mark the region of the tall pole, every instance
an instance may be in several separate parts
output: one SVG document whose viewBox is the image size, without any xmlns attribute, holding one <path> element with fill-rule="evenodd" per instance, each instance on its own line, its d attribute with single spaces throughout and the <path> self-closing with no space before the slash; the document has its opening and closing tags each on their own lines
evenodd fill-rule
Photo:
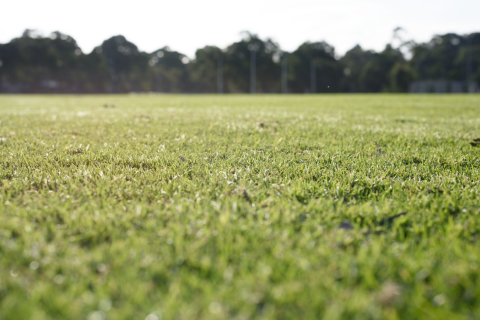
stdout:
<svg viewBox="0 0 480 320">
<path fill-rule="evenodd" d="M 281 81 L 282 93 L 285 94 L 288 92 L 287 83 L 287 54 L 285 51 L 282 55 L 282 74 Z"/>
<path fill-rule="evenodd" d="M 157 60 L 155 64 L 157 68 L 157 90 L 160 94 L 162 86 L 161 85 L 161 64 L 162 59 L 161 59 L 164 55 L 163 51 L 158 51 L 156 55 L 157 59 Z"/>
<path fill-rule="evenodd" d="M 311 61 L 310 72 L 310 93 L 316 93 L 316 67 L 313 61 Z"/>
<path fill-rule="evenodd" d="M 252 48 L 250 51 L 250 93 L 252 94 L 256 93 L 256 48 Z"/>
<path fill-rule="evenodd" d="M 222 57 L 220 57 L 218 58 L 217 67 L 217 92 L 220 94 L 224 93 L 223 92 L 223 64 Z"/>
<path fill-rule="evenodd" d="M 470 87 L 469 89 L 471 77 L 472 71 L 472 61 L 470 43 L 470 36 L 467 36 L 466 56 L 466 92 L 468 93 L 470 89 Z"/>
</svg>

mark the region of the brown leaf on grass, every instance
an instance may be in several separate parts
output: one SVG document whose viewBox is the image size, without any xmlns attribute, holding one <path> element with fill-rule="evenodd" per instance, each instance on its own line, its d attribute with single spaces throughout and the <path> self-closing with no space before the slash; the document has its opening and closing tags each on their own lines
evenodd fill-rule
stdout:
<svg viewBox="0 0 480 320">
<path fill-rule="evenodd" d="M 396 219 L 407 214 L 407 212 L 401 212 L 401 213 L 384 218 L 374 225 L 378 227 L 385 227 L 389 230 L 391 228 L 394 221 Z M 349 220 L 343 220 L 338 227 L 338 229 L 349 230 L 351 230 L 355 228 Z M 385 232 L 381 230 L 377 231 L 373 230 L 369 228 L 363 233 L 366 234 L 370 234 L 368 233 L 373 232 L 376 234 L 381 234 Z"/>
<path fill-rule="evenodd" d="M 350 221 L 346 220 L 345 220 L 343 221 L 342 221 L 338 227 L 340 229 L 349 230 L 354 229 L 354 228 Z"/>
<path fill-rule="evenodd" d="M 85 152 L 81 149 L 72 149 L 71 151 L 70 149 L 70 154 L 74 155 L 79 154 L 81 154 Z"/>
<path fill-rule="evenodd" d="M 407 214 L 407 212 L 403 212 L 389 217 L 387 217 L 379 221 L 377 225 L 380 226 L 385 226 L 385 225 L 389 228 L 390 228 L 394 220 L 398 218 Z"/>
<path fill-rule="evenodd" d="M 394 282 L 388 281 L 382 285 L 382 287 L 378 294 L 378 300 L 381 304 L 385 306 L 389 306 L 395 303 L 401 297 L 402 291 L 400 286 Z"/>
<path fill-rule="evenodd" d="M 407 214 L 407 212 L 401 212 L 401 213 L 388 217 L 384 218 L 377 223 L 375 225 L 378 227 L 384 227 L 387 229 L 391 229 L 393 223 L 395 219 L 396 219 Z M 365 234 L 369 234 L 369 233 L 374 231 L 375 234 L 383 234 L 387 231 L 383 230 L 373 230 L 370 228 L 369 227 Z"/>
<path fill-rule="evenodd" d="M 477 139 L 473 139 L 472 143 L 471 141 L 470 144 L 471 146 L 475 147 L 480 146 L 480 138 L 475 138 Z"/>
<path fill-rule="evenodd" d="M 247 202 L 251 203 L 251 200 L 248 194 L 244 188 L 243 190 L 243 194 L 242 192 L 243 197 Z"/>
</svg>

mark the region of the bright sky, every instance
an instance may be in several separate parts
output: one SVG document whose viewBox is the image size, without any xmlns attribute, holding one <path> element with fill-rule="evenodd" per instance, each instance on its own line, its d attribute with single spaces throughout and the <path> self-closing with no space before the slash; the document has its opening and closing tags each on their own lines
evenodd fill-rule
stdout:
<svg viewBox="0 0 480 320">
<path fill-rule="evenodd" d="M 291 51 L 307 40 L 314 41 L 325 40 L 336 48 L 336 52 L 342 54 L 357 44 L 367 49 L 381 50 L 391 39 L 393 29 L 401 25 L 406 31 L 406 38 L 427 42 L 433 35 L 449 32 L 463 33 L 480 32 L 480 0 L 303 0 L 287 1 L 245 0 L 241 1 L 213 0 L 154 1 L 96 0 L 69 1 L 61 0 L 24 0 L 20 1 L 4 1 L 0 6 L 0 43 L 5 43 L 21 35 L 24 29 L 36 29 L 47 35 L 56 30 L 74 37 L 84 52 L 89 52 L 104 40 L 114 35 L 122 34 L 142 50 L 150 52 L 167 45 L 171 48 L 193 57 L 196 49 L 208 45 L 223 47 L 241 38 L 240 32 L 247 29 L 263 38 L 272 37 L 285 50 Z"/>
</svg>

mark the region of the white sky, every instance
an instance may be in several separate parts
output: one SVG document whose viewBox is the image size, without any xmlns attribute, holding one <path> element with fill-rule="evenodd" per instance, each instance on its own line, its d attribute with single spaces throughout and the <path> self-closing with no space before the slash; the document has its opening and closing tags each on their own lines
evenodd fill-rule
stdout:
<svg viewBox="0 0 480 320">
<path fill-rule="evenodd" d="M 74 37 L 84 52 L 89 52 L 104 40 L 114 35 L 122 34 L 142 50 L 150 52 L 167 45 L 171 48 L 192 57 L 196 49 L 208 45 L 223 47 L 240 39 L 240 32 L 247 29 L 263 38 L 270 37 L 279 43 L 284 50 L 292 51 L 305 41 L 325 40 L 336 48 L 336 52 L 342 54 L 358 43 L 366 49 L 381 50 L 390 41 L 394 27 L 402 26 L 406 30 L 408 38 L 418 41 L 427 41 L 435 34 L 454 32 L 462 34 L 480 30 L 480 0 L 470 0 L 304 0 L 286 1 L 247 0 L 239 1 L 217 0 L 150 1 L 142 0 L 131 1 L 91 0 L 74 1 L 56 0 L 25 0 L 21 1 L 4 1 L 0 6 L 0 43 L 5 43 L 18 36 L 27 28 L 40 30 L 45 36 L 56 30 Z"/>
</svg>

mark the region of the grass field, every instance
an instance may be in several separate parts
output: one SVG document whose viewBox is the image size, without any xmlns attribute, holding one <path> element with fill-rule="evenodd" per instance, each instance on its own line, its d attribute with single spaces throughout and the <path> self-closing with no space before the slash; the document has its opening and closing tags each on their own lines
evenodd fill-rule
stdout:
<svg viewBox="0 0 480 320">
<path fill-rule="evenodd" d="M 122 96 L 0 96 L 0 319 L 345 319 L 480 319 L 480 149 L 469 145 L 474 138 L 480 138 L 480 95 L 440 95 L 202 96 L 130 95 Z"/>
</svg>

